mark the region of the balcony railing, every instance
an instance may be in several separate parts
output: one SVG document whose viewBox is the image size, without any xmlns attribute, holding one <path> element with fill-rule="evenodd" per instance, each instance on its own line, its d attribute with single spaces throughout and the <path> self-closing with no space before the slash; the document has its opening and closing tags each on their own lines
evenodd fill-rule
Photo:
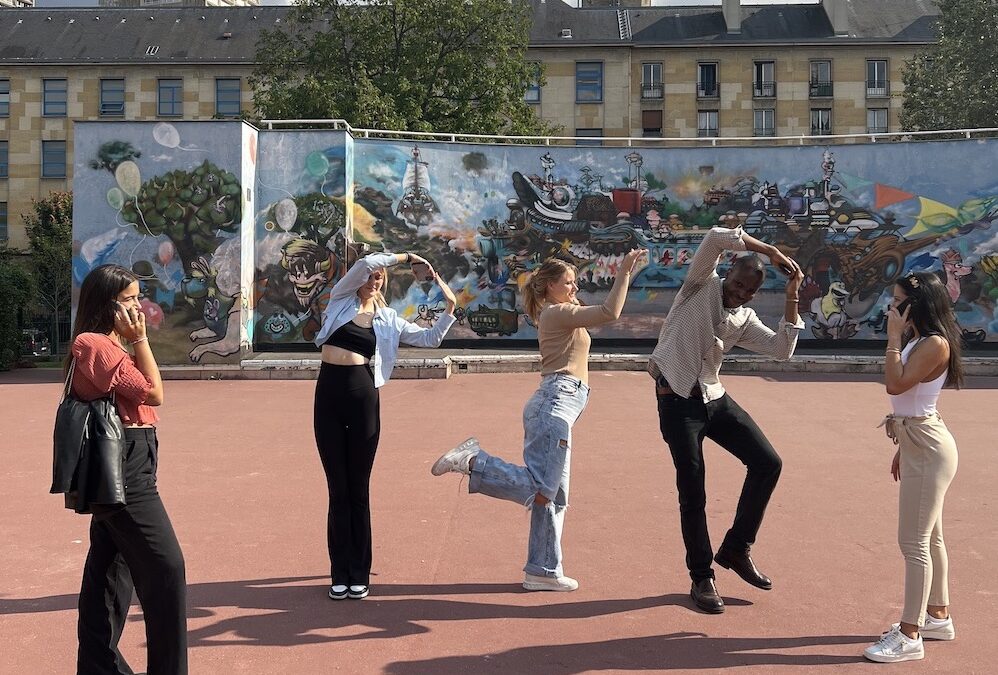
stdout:
<svg viewBox="0 0 998 675">
<path fill-rule="evenodd" d="M 711 137 L 718 137 L 719 133 L 717 128 L 709 129 L 698 129 L 697 136 L 702 138 Z"/>
<path fill-rule="evenodd" d="M 810 128 L 810 132 L 812 136 L 831 135 L 831 127 L 827 125 L 823 125 L 817 126 L 812 125 Z"/>
<path fill-rule="evenodd" d="M 776 96 L 776 81 L 761 81 L 763 82 L 756 81 L 753 85 L 753 96 L 760 98 L 772 98 Z"/>
<path fill-rule="evenodd" d="M 887 97 L 889 94 L 889 80 L 868 80 L 866 83 L 866 93 L 867 97 Z"/>
<path fill-rule="evenodd" d="M 833 97 L 833 82 L 811 82 L 809 89 L 809 96 L 812 98 Z"/>
<path fill-rule="evenodd" d="M 715 98 L 719 97 L 719 84 L 716 82 L 699 82 L 697 86 L 697 96 L 700 98 Z"/>
<path fill-rule="evenodd" d="M 882 134 L 888 132 L 888 128 L 885 126 L 881 127 L 868 127 L 867 133 L 876 134 Z"/>
<path fill-rule="evenodd" d="M 642 83 L 641 88 L 641 98 L 647 100 L 654 100 L 663 98 L 664 89 L 662 83 Z"/>
<path fill-rule="evenodd" d="M 768 137 L 775 136 L 775 127 L 755 127 L 753 130 L 753 135 L 755 136 Z"/>
</svg>

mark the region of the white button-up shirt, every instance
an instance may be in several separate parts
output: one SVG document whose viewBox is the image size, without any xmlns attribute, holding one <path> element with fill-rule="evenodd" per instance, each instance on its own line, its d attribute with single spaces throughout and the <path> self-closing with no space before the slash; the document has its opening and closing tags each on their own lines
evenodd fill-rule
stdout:
<svg viewBox="0 0 998 675">
<path fill-rule="evenodd" d="M 768 328 L 752 309 L 744 306 L 732 309 L 723 307 L 722 282 L 716 270 L 720 255 L 726 250 L 745 251 L 741 227 L 732 229 L 718 227 L 712 229 L 704 238 L 692 259 L 684 284 L 677 295 L 662 327 L 658 342 L 649 360 L 648 371 L 653 377 L 664 376 L 675 394 L 687 398 L 697 385 L 705 401 L 717 400 L 726 393 L 719 379 L 719 371 L 725 353 L 737 346 L 781 360 L 788 360 L 794 352 L 799 334 L 805 325 L 800 318 L 794 324 L 781 319 L 777 332 Z"/>
<path fill-rule="evenodd" d="M 375 387 L 380 388 L 389 380 L 397 358 L 400 343 L 418 347 L 431 348 L 438 347 L 455 320 L 453 315 L 445 313 L 439 316 L 431 328 L 424 328 L 401 318 L 393 308 L 385 306 L 377 308 L 373 320 L 376 343 L 375 353 L 370 362 L 373 371 Z M 314 341 L 320 349 L 330 335 L 357 315 L 361 303 L 356 291 L 366 283 L 375 270 L 389 267 L 398 263 L 395 255 L 384 253 L 374 253 L 358 260 L 331 290 L 329 301 L 322 316 L 321 327 Z"/>
</svg>

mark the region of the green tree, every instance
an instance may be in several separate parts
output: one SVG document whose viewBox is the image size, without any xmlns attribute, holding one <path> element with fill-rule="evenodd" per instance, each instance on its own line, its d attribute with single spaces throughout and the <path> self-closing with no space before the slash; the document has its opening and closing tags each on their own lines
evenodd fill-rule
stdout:
<svg viewBox="0 0 998 675">
<path fill-rule="evenodd" d="M 34 285 L 30 274 L 4 250 L 0 250 L 0 371 L 9 370 L 16 361 L 21 349 L 21 335 L 18 324 L 18 316 L 33 298 Z"/>
<path fill-rule="evenodd" d="M 214 252 L 220 242 L 219 231 L 237 232 L 241 221 L 241 188 L 237 177 L 206 160 L 192 171 L 175 170 L 153 178 L 142 184 L 135 198 L 128 198 L 123 204 L 121 214 L 139 233 L 157 236 L 165 234 L 171 240 L 187 274 L 191 274 L 193 262 L 200 256 Z"/>
<path fill-rule="evenodd" d="M 50 192 L 48 199 L 32 200 L 32 211 L 21 216 L 26 228 L 31 256 L 31 266 L 36 283 L 36 298 L 51 317 L 53 326 L 52 337 L 52 353 L 58 355 L 59 343 L 58 327 L 61 317 L 69 317 L 71 306 L 72 265 L 72 232 L 73 196 L 71 192 Z"/>
<path fill-rule="evenodd" d="M 358 127 L 436 132 L 541 135 L 555 132 L 524 100 L 525 91 L 534 79 L 543 80 L 543 71 L 525 58 L 532 17 L 530 3 L 522 0 L 370 0 L 362 4 L 339 0 L 302 0 L 278 29 L 265 31 L 257 45 L 256 68 L 251 78 L 256 114 L 265 119 L 318 119 L 341 118 Z"/>
<path fill-rule="evenodd" d="M 998 127 L 998 107 L 995 103 L 995 94 L 998 90 L 998 44 L 992 32 L 998 23 L 998 3 L 993 0 L 936 0 L 941 10 L 938 43 L 919 53 L 906 63 L 903 73 L 904 101 L 900 119 L 904 129 L 913 131 L 926 130 Z"/>
</svg>

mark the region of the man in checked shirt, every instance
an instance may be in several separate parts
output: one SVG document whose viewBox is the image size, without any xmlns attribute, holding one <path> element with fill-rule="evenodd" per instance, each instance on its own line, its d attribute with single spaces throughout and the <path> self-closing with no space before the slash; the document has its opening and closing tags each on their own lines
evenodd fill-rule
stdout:
<svg viewBox="0 0 998 675">
<path fill-rule="evenodd" d="M 725 607 L 715 585 L 712 560 L 733 571 L 750 584 L 769 591 L 773 582 L 756 568 L 749 553 L 781 471 L 781 459 L 752 418 L 725 391 L 718 376 L 724 353 L 737 346 L 781 360 L 790 359 L 804 324 L 797 313 L 798 291 L 804 276 L 798 264 L 772 247 L 744 233 L 741 228 L 715 227 L 704 238 L 692 260 L 684 282 L 661 329 L 658 343 L 649 361 L 649 373 L 655 378 L 660 427 L 676 466 L 682 532 L 687 553 L 686 560 L 692 580 L 691 597 L 699 608 L 710 613 L 722 613 Z M 739 459 L 748 468 L 732 526 L 714 557 L 707 529 L 703 438 L 709 438 Z M 763 254 L 787 276 L 784 316 L 776 331 L 769 329 L 747 305 L 765 280 L 765 264 L 756 254 Z M 747 250 L 753 253 L 736 259 L 723 281 L 716 270 L 722 252 Z"/>
</svg>

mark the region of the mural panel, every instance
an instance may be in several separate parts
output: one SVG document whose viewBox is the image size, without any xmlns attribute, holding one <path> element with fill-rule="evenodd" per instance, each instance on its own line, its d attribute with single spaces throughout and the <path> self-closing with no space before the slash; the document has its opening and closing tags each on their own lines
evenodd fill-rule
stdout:
<svg viewBox="0 0 998 675">
<path fill-rule="evenodd" d="M 157 355 L 163 363 L 218 362 L 238 358 L 240 331 L 240 236 L 243 205 L 241 181 L 242 122 L 160 123 L 77 123 L 74 143 L 74 231 L 73 276 L 76 289 L 90 270 L 104 263 L 118 263 L 134 271 L 140 279 L 142 308 L 157 343 Z"/>
<path fill-rule="evenodd" d="M 894 280 L 911 270 L 934 271 L 945 283 L 966 340 L 971 343 L 998 342 L 995 306 L 998 296 L 998 139 L 817 147 L 672 149 L 474 145 L 353 139 L 343 131 L 258 131 L 240 122 L 158 123 L 79 123 L 75 128 L 74 284 L 99 263 L 117 262 L 141 277 L 143 311 L 156 334 L 157 354 L 164 363 L 205 363 L 236 360 L 245 349 L 309 349 L 331 287 L 352 261 L 353 244 L 395 252 L 413 250 L 430 259 L 458 296 L 458 321 L 448 338 L 533 339 L 537 332 L 522 311 L 518 281 L 552 255 L 569 260 L 580 269 L 580 299 L 589 304 L 603 301 L 626 250 L 648 247 L 651 259 L 632 280 L 624 318 L 593 333 L 596 338 L 652 339 L 684 278 L 692 255 L 710 226 L 737 224 L 798 260 L 806 272 L 799 308 L 807 323 L 805 338 L 838 341 L 883 340 L 886 307 Z M 446 306 L 436 285 L 416 282 L 406 268 L 393 272 L 388 299 L 403 316 L 427 326 Z M 775 323 L 783 309 L 782 278 L 772 269 L 753 305 L 766 322 Z"/>
<path fill-rule="evenodd" d="M 258 206 L 255 221 L 255 344 L 264 347 L 310 343 L 315 335 L 332 286 L 346 268 L 346 243 L 349 239 L 348 220 L 349 201 L 347 187 L 348 152 L 351 141 L 345 132 L 294 131 L 261 133 L 257 182 Z"/>
<path fill-rule="evenodd" d="M 434 143 L 392 143 L 356 140 L 354 237 L 390 251 L 417 250 L 432 260 L 458 294 L 463 315 L 448 337 L 535 337 L 536 332 L 521 310 L 517 280 L 552 255 L 568 259 L 580 268 L 581 300 L 600 303 L 613 281 L 622 255 L 633 246 L 650 249 L 650 263 L 633 279 L 624 319 L 592 333 L 603 338 L 651 338 L 683 280 L 689 260 L 709 227 L 734 223 L 798 260 L 807 274 L 799 309 L 809 325 L 804 336 L 826 340 L 884 339 L 886 305 L 895 279 L 911 270 L 934 270 L 946 283 L 967 341 L 996 340 L 995 302 L 998 297 L 998 235 L 992 225 L 998 214 L 998 184 L 995 180 L 996 141 L 877 144 L 833 147 L 644 149 L 489 146 Z M 392 288 L 392 304 L 405 316 L 431 321 L 444 305 L 433 287 L 407 281 Z M 782 312 L 782 280 L 772 269 L 754 306 L 763 318 L 774 323 Z"/>
</svg>

